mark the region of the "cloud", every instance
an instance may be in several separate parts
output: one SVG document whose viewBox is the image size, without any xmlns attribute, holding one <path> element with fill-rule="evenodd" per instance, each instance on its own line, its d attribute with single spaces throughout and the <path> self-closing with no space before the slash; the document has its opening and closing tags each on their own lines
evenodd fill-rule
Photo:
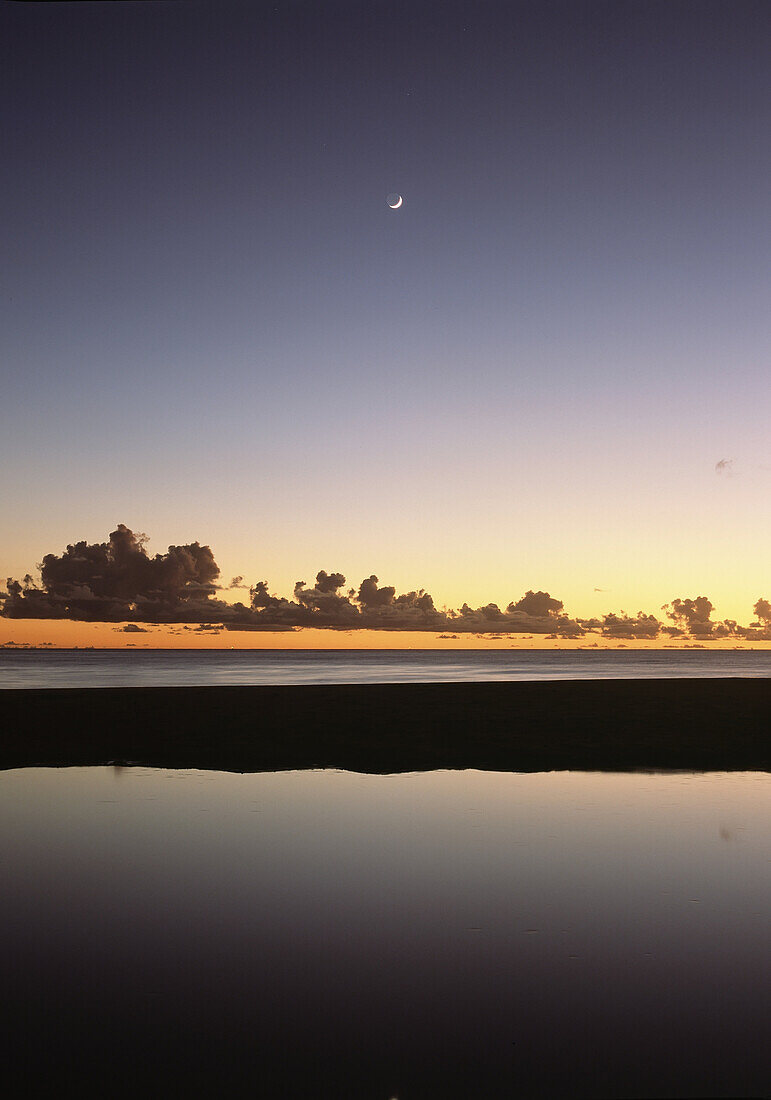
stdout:
<svg viewBox="0 0 771 1100">
<path fill-rule="evenodd" d="M 148 633 L 147 629 L 134 623 L 129 623 L 121 627 L 114 628 L 119 632 L 130 633 Z"/>
<path fill-rule="evenodd" d="M 305 581 L 299 581 L 295 584 L 294 595 L 300 615 L 297 625 L 306 625 L 338 627 L 350 627 L 359 614 L 359 610 L 352 602 L 349 596 L 340 594 L 339 590 L 345 583 L 345 576 L 341 573 L 330 573 L 322 570 L 317 573 L 314 586 L 306 587 Z"/>
<path fill-rule="evenodd" d="M 693 598 L 678 598 L 662 608 L 680 631 L 694 637 L 711 637 L 716 625 L 711 619 L 713 608 L 711 601 L 705 596 L 700 596 Z"/>
<path fill-rule="evenodd" d="M 450 612 L 449 615 L 453 628 L 476 633 L 487 633 L 493 630 L 499 633 L 515 633 L 554 634 L 561 637 L 580 637 L 585 632 L 579 623 L 562 614 L 563 602 L 551 596 L 548 592 L 528 590 L 518 601 L 509 603 L 504 613 L 494 602 L 475 609 L 464 603 L 459 612 Z"/>
<path fill-rule="evenodd" d="M 369 629 L 447 631 L 451 633 L 556 633 L 561 636 L 581 636 L 581 627 L 563 613 L 563 603 L 546 592 L 530 590 L 503 611 L 494 603 L 473 610 L 465 603 L 459 612 L 438 610 L 430 593 L 421 587 L 398 595 L 395 586 L 381 585 L 376 574 L 364 578 L 358 587 L 345 590 L 346 578 L 342 572 L 319 570 L 312 585 L 302 580 L 295 583 L 292 600 L 272 593 L 264 579 L 249 586 L 249 603 L 228 604 L 218 598 L 220 571 L 210 547 L 197 542 L 169 547 L 167 553 L 151 556 L 146 549 L 147 538 L 120 524 L 106 542 L 91 544 L 83 541 L 68 545 L 63 554 L 47 554 L 40 565 L 41 582 L 38 587 L 28 574 L 22 583 L 9 578 L 7 592 L 0 594 L 6 618 L 54 618 L 99 622 L 145 623 L 222 625 L 230 629 L 281 631 L 312 627 L 346 630 Z M 242 576 L 236 576 L 228 587 L 245 588 Z"/>
<path fill-rule="evenodd" d="M 771 641 L 771 602 L 764 598 L 759 598 L 753 608 L 756 621 L 750 623 L 749 628 L 738 628 L 737 633 L 747 640 L 764 641 Z"/>
<path fill-rule="evenodd" d="M 751 625 L 758 625 L 767 628 L 771 628 L 771 602 L 761 597 L 754 606 L 753 611 L 759 623 Z"/>
<path fill-rule="evenodd" d="M 579 620 L 581 626 L 588 631 L 598 631 L 604 638 L 621 639 L 655 639 L 661 631 L 661 624 L 655 616 L 641 611 L 635 616 L 629 616 L 623 611 L 618 614 L 610 612 L 597 619 Z"/>
<path fill-rule="evenodd" d="M 395 597 L 395 588 L 390 586 L 378 587 L 378 578 L 375 574 L 361 581 L 358 593 L 358 599 L 361 606 L 368 609 L 391 606 Z"/>
<path fill-rule="evenodd" d="M 755 612 L 760 621 L 748 627 L 739 625 L 735 620 L 728 619 L 716 622 L 712 618 L 713 605 L 707 597 L 700 596 L 693 598 L 676 599 L 662 608 L 675 625 L 661 628 L 672 637 L 688 637 L 700 640 L 717 640 L 729 638 L 763 640 L 771 640 L 771 622 L 763 619 L 768 602 L 761 599 L 755 604 Z"/>
<path fill-rule="evenodd" d="M 529 616 L 540 618 L 557 615 L 563 608 L 563 602 L 551 597 L 549 593 L 542 591 L 535 592 L 530 589 L 519 601 L 508 605 L 507 612 L 512 613 L 521 612 Z"/>
<path fill-rule="evenodd" d="M 121 523 L 104 543 L 89 544 L 84 541 L 69 545 L 61 555 L 47 554 L 39 565 L 42 587 L 33 587 L 28 576 L 22 584 L 10 578 L 2 614 L 12 618 L 43 618 L 109 622 L 131 621 L 154 622 L 197 621 L 212 604 L 219 606 L 219 601 L 212 601 L 220 571 L 210 548 L 197 542 L 179 546 L 171 545 L 165 554 L 148 555 L 145 546 L 146 536 L 135 534 Z"/>
<path fill-rule="evenodd" d="M 563 601 L 546 591 L 530 589 L 503 609 L 495 602 L 475 607 L 463 602 L 459 610 L 437 608 L 430 593 L 421 587 L 398 595 L 395 586 L 382 584 L 374 572 L 349 589 L 343 572 L 318 570 L 313 584 L 297 581 L 290 599 L 272 593 L 264 579 L 247 586 L 242 576 L 233 577 L 227 589 L 248 589 L 249 602 L 227 603 L 218 597 L 220 571 L 210 547 L 197 542 L 170 546 L 164 554 L 149 555 L 146 537 L 120 524 L 104 543 L 76 542 L 59 554 L 47 553 L 40 564 L 40 583 L 27 573 L 21 582 L 9 577 L 6 592 L 0 591 L 1 615 L 17 619 L 59 619 L 126 624 L 115 628 L 125 633 L 146 633 L 140 623 L 196 624 L 199 631 L 237 630 L 279 632 L 311 627 L 350 631 L 363 629 L 432 631 L 454 639 L 466 633 L 501 638 L 510 635 L 556 639 L 581 638 L 590 631 L 615 640 L 655 639 L 661 635 L 674 639 L 713 640 L 725 638 L 771 640 L 771 602 L 760 597 L 754 607 L 756 619 L 748 628 L 729 620 L 714 622 L 712 602 L 705 596 L 678 598 L 663 607 L 669 622 L 661 622 L 653 615 L 638 611 L 636 615 L 610 612 L 600 617 L 578 620 L 566 614 Z"/>
</svg>

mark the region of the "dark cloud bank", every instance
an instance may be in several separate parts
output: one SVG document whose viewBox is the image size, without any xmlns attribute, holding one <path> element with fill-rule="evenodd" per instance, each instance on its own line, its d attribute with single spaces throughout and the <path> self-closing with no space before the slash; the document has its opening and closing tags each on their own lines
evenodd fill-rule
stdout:
<svg viewBox="0 0 771 1100">
<path fill-rule="evenodd" d="M 663 636 L 709 640 L 728 639 L 771 640 L 771 603 L 761 597 L 754 606 L 755 621 L 745 628 L 730 620 L 716 622 L 712 619 L 713 605 L 706 597 L 679 598 L 664 606 L 665 622 L 639 611 L 636 616 L 611 612 L 595 619 L 574 619 L 565 613 L 563 602 L 542 591 L 529 591 L 502 609 L 495 603 L 474 609 L 464 602 L 459 611 L 436 608 L 430 594 L 422 589 L 398 595 L 393 586 L 381 585 L 375 574 L 363 579 L 357 588 L 347 588 L 344 574 L 319 571 L 313 584 L 297 581 L 292 600 L 272 594 L 265 580 L 248 587 L 239 575 L 226 586 L 219 583 L 220 571 L 210 547 L 197 542 L 168 548 L 166 554 L 149 555 L 145 537 L 120 524 L 105 543 L 88 544 L 84 541 L 69 545 L 61 555 L 47 554 L 39 566 L 41 578 L 38 585 L 29 573 L 21 582 L 9 577 L 6 591 L 0 593 L 5 618 L 50 619 L 126 623 L 125 632 L 142 633 L 139 623 L 217 625 L 232 629 L 277 631 L 299 628 L 415 630 L 490 635 L 524 634 L 573 639 L 593 631 L 608 639 L 639 640 Z M 219 597 L 220 591 L 249 588 L 249 602 L 227 603 Z"/>
</svg>

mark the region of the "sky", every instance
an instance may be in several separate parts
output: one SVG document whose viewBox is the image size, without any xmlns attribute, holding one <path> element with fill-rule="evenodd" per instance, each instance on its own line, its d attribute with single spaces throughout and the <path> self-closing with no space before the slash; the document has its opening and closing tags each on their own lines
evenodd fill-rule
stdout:
<svg viewBox="0 0 771 1100">
<path fill-rule="evenodd" d="M 0 12 L 3 245 L 0 255 L 0 464 L 3 470 L 0 575 L 19 578 L 68 545 L 103 543 L 121 524 L 148 535 L 151 554 L 197 542 L 212 549 L 225 584 L 235 575 L 290 600 L 298 579 L 339 571 L 354 588 L 372 574 L 401 593 L 429 591 L 437 608 L 517 603 L 529 591 L 550 593 L 574 619 L 641 611 L 662 617 L 662 605 L 706 595 L 717 618 L 751 622 L 756 601 L 770 597 L 769 301 L 771 77 L 771 15 L 767 3 L 656 2 L 484 3 L 218 3 L 6 4 Z M 397 212 L 385 204 L 391 191 L 404 197 Z"/>
</svg>

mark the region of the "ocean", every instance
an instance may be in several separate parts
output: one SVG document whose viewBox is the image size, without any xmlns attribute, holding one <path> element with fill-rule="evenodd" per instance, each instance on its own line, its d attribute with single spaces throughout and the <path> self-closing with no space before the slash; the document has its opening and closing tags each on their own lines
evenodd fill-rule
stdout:
<svg viewBox="0 0 771 1100">
<path fill-rule="evenodd" d="M 0 651 L 0 689 L 139 686 L 276 685 L 488 681 L 517 680 L 521 681 L 626 678 L 771 677 L 771 651 L 655 651 L 649 650 L 609 651 L 529 651 L 325 650 L 219 651 L 11 650 Z"/>
</svg>

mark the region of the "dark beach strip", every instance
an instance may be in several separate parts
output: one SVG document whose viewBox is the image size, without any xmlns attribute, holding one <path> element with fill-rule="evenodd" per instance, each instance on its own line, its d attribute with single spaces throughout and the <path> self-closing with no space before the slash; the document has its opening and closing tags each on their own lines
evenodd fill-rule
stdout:
<svg viewBox="0 0 771 1100">
<path fill-rule="evenodd" d="M 328 768 L 384 773 L 445 768 L 471 768 L 509 771 L 672 769 L 703 770 L 771 770 L 771 679 L 740 678 L 417 684 L 8 690 L 0 692 L 0 768 L 128 763 L 159 767 L 251 771 Z"/>
</svg>

